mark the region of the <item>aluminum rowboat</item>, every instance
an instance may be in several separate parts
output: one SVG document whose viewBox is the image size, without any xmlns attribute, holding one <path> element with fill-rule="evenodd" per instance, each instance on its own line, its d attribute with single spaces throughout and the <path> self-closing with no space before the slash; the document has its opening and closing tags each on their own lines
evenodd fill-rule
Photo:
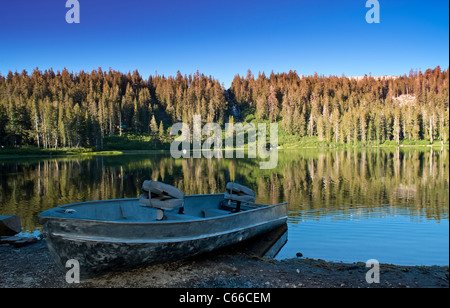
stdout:
<svg viewBox="0 0 450 308">
<path fill-rule="evenodd" d="M 82 280 L 109 271 L 120 271 L 150 265 L 184 259 L 216 249 L 238 243 L 286 224 L 287 218 L 287 208 L 286 203 L 267 205 L 255 203 L 240 206 L 239 212 L 223 206 L 224 194 L 208 194 L 204 195 L 186 195 L 184 201 L 184 213 L 180 214 L 176 211 L 165 211 L 163 220 L 158 220 L 157 208 L 141 206 L 138 198 L 113 200 L 93 201 L 69 204 L 44 211 L 38 216 L 51 255 L 61 270 L 67 273 L 66 262 L 72 258 L 78 261 Z"/>
</svg>

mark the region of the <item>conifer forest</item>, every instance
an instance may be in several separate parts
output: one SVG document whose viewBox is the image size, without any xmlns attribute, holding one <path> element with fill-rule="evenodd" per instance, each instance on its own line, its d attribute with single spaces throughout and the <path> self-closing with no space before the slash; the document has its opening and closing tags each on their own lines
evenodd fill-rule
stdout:
<svg viewBox="0 0 450 308">
<path fill-rule="evenodd" d="M 412 144 L 418 141 L 449 143 L 449 69 L 443 70 L 439 67 L 425 71 L 411 70 L 408 75 L 375 77 L 367 76 L 358 77 L 334 76 L 303 76 L 294 71 L 267 75 L 261 72 L 256 76 L 249 70 L 245 76 L 236 75 L 228 90 L 218 79 L 197 72 L 192 75 L 161 76 L 156 73 L 146 78 L 137 71 L 125 73 L 112 70 L 104 71 L 100 68 L 89 73 L 35 69 L 31 72 L 10 72 L 5 76 L 0 75 L 0 144 L 1 148 L 30 146 L 46 149 L 69 148 L 81 147 L 102 150 L 105 138 L 135 135 L 147 136 L 150 144 L 162 144 L 170 139 L 170 127 L 177 122 L 192 124 L 193 115 L 201 115 L 203 123 L 215 122 L 222 125 L 229 121 L 279 123 L 279 130 L 294 138 L 315 137 L 318 141 L 339 144 L 382 144 L 386 142 Z"/>
</svg>

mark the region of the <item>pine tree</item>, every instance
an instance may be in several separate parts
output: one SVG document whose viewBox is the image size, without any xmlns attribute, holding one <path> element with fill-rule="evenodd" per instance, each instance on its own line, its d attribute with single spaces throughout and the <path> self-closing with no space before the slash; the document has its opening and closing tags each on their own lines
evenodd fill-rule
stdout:
<svg viewBox="0 0 450 308">
<path fill-rule="evenodd" d="M 332 111 L 330 122 L 331 120 L 331 125 L 329 125 L 333 128 L 334 142 L 337 143 L 338 143 L 340 139 L 340 116 L 339 111 L 337 108 Z"/>
<path fill-rule="evenodd" d="M 294 111 L 292 117 L 292 123 L 291 128 L 292 126 L 292 132 L 295 134 L 299 134 L 300 132 L 300 112 L 298 107 L 296 106 L 294 106 Z M 303 137 L 302 135 L 301 137 Z"/>
<path fill-rule="evenodd" d="M 325 128 L 324 124 L 323 117 L 318 117 L 317 123 L 316 124 L 317 134 L 319 141 L 324 141 L 325 139 Z"/>
<path fill-rule="evenodd" d="M 279 102 L 276 96 L 276 92 L 275 89 L 273 85 L 271 85 L 270 89 L 270 93 L 268 99 L 269 117 L 269 121 L 272 122 L 272 123 L 277 121 L 279 113 L 280 113 L 279 104 Z"/>
<path fill-rule="evenodd" d="M 359 114 L 359 125 L 360 137 L 362 142 L 367 142 L 368 140 L 368 130 L 367 132 L 368 127 L 367 120 L 368 120 L 368 116 L 366 112 L 365 111 L 361 111 Z"/>
<path fill-rule="evenodd" d="M 58 121 L 57 125 L 58 133 L 58 138 L 60 141 L 62 146 L 65 147 L 67 146 L 67 139 L 65 122 L 63 104 L 59 104 L 58 109 Z"/>
<path fill-rule="evenodd" d="M 40 123 L 38 101 L 35 99 L 37 98 L 32 98 L 32 111 L 31 109 L 34 125 L 35 138 L 37 143 L 38 148 L 42 147 L 41 146 L 40 137 Z"/>
<path fill-rule="evenodd" d="M 401 144 L 400 143 L 401 135 L 401 121 L 400 114 L 397 110 L 397 112 L 395 112 L 394 119 L 393 130 L 394 140 L 395 140 L 397 145 Z"/>
<path fill-rule="evenodd" d="M 412 114 L 412 121 L 411 136 L 412 140 L 416 141 L 421 139 L 421 133 L 422 121 L 422 117 L 415 109 Z"/>
<path fill-rule="evenodd" d="M 5 141 L 3 141 L 7 134 L 6 127 L 7 129 L 9 119 L 7 113 L 6 108 L 2 105 L 0 103 L 0 146 L 2 146 L 4 142 Z"/>
<path fill-rule="evenodd" d="M 260 96 L 256 100 L 256 113 L 257 119 L 262 120 L 264 119 L 267 112 L 266 103 L 264 98 Z"/>
<path fill-rule="evenodd" d="M 140 132 L 140 126 L 141 128 L 140 119 L 140 115 L 139 117 L 140 110 L 138 107 L 138 103 L 136 99 L 137 98 L 134 98 L 133 103 L 133 114 L 132 118 L 133 130 L 136 134 Z"/>
<path fill-rule="evenodd" d="M 375 131 L 376 135 L 376 139 L 378 143 L 384 143 L 386 139 L 386 120 L 385 116 L 383 112 L 376 114 L 375 123 L 375 127 L 376 127 Z"/>
<path fill-rule="evenodd" d="M 156 139 L 157 135 L 158 137 L 159 131 L 158 126 L 155 117 L 155 115 L 152 115 L 152 118 L 150 124 L 150 130 L 152 137 Z"/>
<path fill-rule="evenodd" d="M 281 114 L 282 121 L 281 123 L 284 130 L 290 133 L 292 133 L 292 121 L 293 111 L 288 99 L 288 95 L 284 95 L 282 103 L 282 107 Z"/>
<path fill-rule="evenodd" d="M 163 142 L 164 138 L 164 128 L 163 123 L 161 120 L 160 122 L 158 131 L 159 137 L 160 142 Z"/>
<path fill-rule="evenodd" d="M 307 116 L 303 113 L 300 113 L 298 120 L 298 133 L 300 137 L 302 137 L 306 136 L 307 132 L 306 125 L 306 120 L 305 116 Z"/>
<path fill-rule="evenodd" d="M 341 131 L 340 136 L 341 134 L 342 138 L 341 140 L 344 142 L 349 143 L 352 141 L 352 133 L 351 116 L 350 112 L 345 112 L 342 117 Z"/>
</svg>

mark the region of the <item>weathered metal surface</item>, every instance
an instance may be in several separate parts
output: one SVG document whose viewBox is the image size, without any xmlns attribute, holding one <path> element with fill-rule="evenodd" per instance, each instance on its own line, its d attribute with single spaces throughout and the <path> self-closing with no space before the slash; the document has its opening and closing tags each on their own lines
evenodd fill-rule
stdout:
<svg viewBox="0 0 450 308">
<path fill-rule="evenodd" d="M 258 207 L 235 213 L 223 211 L 224 215 L 203 218 L 208 209 L 220 213 L 219 206 L 224 194 L 185 196 L 185 214 L 166 213 L 167 220 L 156 221 L 156 209 L 139 206 L 139 199 L 130 199 L 89 202 L 67 205 L 46 211 L 39 215 L 39 220 L 42 225 L 50 252 L 60 268 L 66 271 L 65 264 L 70 259 L 78 260 L 82 277 L 86 278 L 102 272 L 121 270 L 187 258 L 219 248 L 240 242 L 278 227 L 286 223 L 287 209 L 285 204 Z"/>
</svg>

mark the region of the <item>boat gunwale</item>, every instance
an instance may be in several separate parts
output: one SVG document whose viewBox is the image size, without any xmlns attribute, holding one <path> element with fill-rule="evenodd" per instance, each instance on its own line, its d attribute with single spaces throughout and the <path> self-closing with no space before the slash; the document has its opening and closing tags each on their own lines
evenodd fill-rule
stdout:
<svg viewBox="0 0 450 308">
<path fill-rule="evenodd" d="M 254 203 L 262 206 L 247 210 L 234 213 L 230 213 L 226 215 L 210 217 L 206 218 L 193 216 L 196 219 L 170 220 L 162 220 L 158 221 L 154 220 L 150 221 L 130 220 L 125 219 L 121 220 L 117 220 L 85 218 L 65 217 L 49 215 L 41 215 L 48 211 L 54 211 L 52 214 L 59 208 L 68 208 L 88 203 L 95 203 L 118 202 L 138 200 L 140 198 L 126 198 L 122 199 L 116 199 L 98 200 L 78 202 L 59 206 L 42 212 L 38 217 L 41 224 L 43 224 L 47 221 L 52 220 L 67 221 L 88 222 L 110 224 L 150 225 L 151 224 L 171 224 L 195 222 L 205 222 L 215 220 L 224 219 L 229 217 L 253 212 L 285 205 L 288 203 L 284 202 L 272 205 Z M 187 195 L 184 197 L 206 197 L 211 196 L 224 195 L 224 193 L 219 193 L 215 194 L 209 194 Z"/>
<path fill-rule="evenodd" d="M 261 222 L 247 226 L 238 228 L 231 229 L 219 232 L 207 233 L 203 235 L 194 236 L 188 237 L 164 238 L 152 239 L 154 238 L 140 239 L 134 239 L 118 237 L 94 237 L 73 235 L 69 234 L 57 233 L 52 233 L 52 236 L 62 238 L 66 240 L 102 243 L 142 244 L 176 243 L 180 243 L 190 241 L 212 238 L 233 233 L 239 232 L 273 223 L 281 222 L 286 220 L 288 216 L 282 216 L 267 221 Z"/>
</svg>

